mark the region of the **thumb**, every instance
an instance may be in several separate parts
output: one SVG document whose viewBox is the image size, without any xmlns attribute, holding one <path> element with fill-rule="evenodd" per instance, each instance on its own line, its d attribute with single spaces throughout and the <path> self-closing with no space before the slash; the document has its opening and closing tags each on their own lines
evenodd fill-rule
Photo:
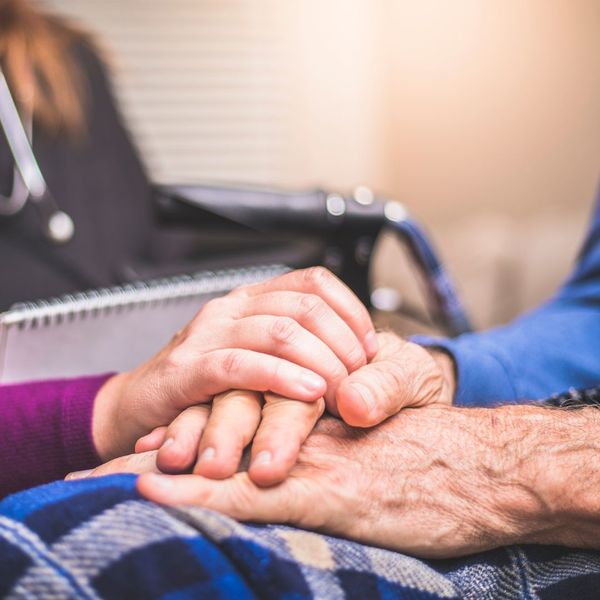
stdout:
<svg viewBox="0 0 600 600">
<path fill-rule="evenodd" d="M 136 486 L 141 495 L 150 500 L 164 505 L 195 505 L 219 512 L 238 520 L 271 523 L 282 523 L 291 522 L 296 514 L 303 514 L 307 509 L 304 498 L 292 491 L 288 481 L 268 488 L 260 488 L 250 478 L 246 472 L 240 472 L 227 479 L 221 480 L 208 479 L 198 475 L 170 475 L 145 474 L 138 478 Z"/>
<path fill-rule="evenodd" d="M 372 362 L 353 372 L 339 385 L 336 396 L 337 407 L 343 420 L 349 425 L 357 427 L 370 427 L 376 425 L 406 407 L 417 407 L 437 401 L 441 394 L 443 383 L 443 375 L 437 363 L 424 348 L 396 337 L 393 342 L 385 345 Z"/>
</svg>

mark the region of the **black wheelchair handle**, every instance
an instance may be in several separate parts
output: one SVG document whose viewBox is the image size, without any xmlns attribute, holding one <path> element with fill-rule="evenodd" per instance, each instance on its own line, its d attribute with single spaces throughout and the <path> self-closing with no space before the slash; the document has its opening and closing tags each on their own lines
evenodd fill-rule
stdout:
<svg viewBox="0 0 600 600">
<path fill-rule="evenodd" d="M 155 187 L 155 197 L 160 216 L 168 220 L 178 220 L 183 222 L 200 221 L 205 225 L 232 222 L 245 227 L 264 232 L 283 231 L 302 233 L 319 233 L 336 231 L 341 229 L 362 234 L 377 234 L 385 222 L 384 204 L 376 199 L 367 204 L 362 204 L 353 198 L 318 190 L 294 192 L 260 188 L 243 188 L 202 185 L 165 185 Z"/>
<path fill-rule="evenodd" d="M 434 319 L 452 336 L 471 331 L 471 325 L 450 278 L 426 234 L 401 203 L 393 200 L 375 198 L 367 188 L 357 188 L 351 197 L 319 190 L 293 192 L 259 188 L 243 188 L 203 185 L 169 185 L 155 187 L 155 197 L 160 216 L 173 222 L 186 223 L 200 223 L 209 230 L 217 231 L 221 228 L 231 232 L 232 225 L 266 234 L 280 233 L 301 234 L 321 238 L 329 247 L 325 264 L 340 276 L 355 292 L 365 304 L 370 305 L 369 268 L 375 243 L 379 234 L 384 228 L 393 231 L 398 238 L 407 245 L 424 278 Z"/>
</svg>

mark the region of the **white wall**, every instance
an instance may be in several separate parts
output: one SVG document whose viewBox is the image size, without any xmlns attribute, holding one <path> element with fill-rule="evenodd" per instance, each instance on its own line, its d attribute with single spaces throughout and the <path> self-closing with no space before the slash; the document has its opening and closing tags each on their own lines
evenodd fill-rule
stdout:
<svg viewBox="0 0 600 600">
<path fill-rule="evenodd" d="M 95 29 L 114 52 L 118 90 L 131 126 L 156 179 L 171 181 L 221 180 L 348 188 L 363 182 L 406 202 L 428 224 L 457 278 L 480 325 L 502 321 L 545 298 L 565 275 L 576 252 L 597 183 L 600 159 L 600 4 L 595 0 L 454 0 L 49 0 L 44 3 L 76 16 Z M 389 277 L 395 258 L 387 252 L 382 277 Z"/>
</svg>

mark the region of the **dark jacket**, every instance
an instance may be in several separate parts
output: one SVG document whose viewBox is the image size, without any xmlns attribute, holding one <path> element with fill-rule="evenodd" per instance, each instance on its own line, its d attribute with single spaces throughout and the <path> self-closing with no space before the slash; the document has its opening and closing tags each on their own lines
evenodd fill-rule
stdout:
<svg viewBox="0 0 600 600">
<path fill-rule="evenodd" d="M 65 136 L 50 137 L 34 124 L 34 151 L 48 185 L 60 208 L 73 217 L 76 229 L 74 239 L 62 247 L 52 243 L 43 237 L 39 221 L 30 203 L 15 217 L 0 217 L 0 311 L 15 302 L 57 295 L 72 291 L 113 284 L 126 280 L 127 265 L 141 259 L 147 250 L 152 227 L 152 215 L 148 180 L 117 111 L 103 65 L 88 44 L 82 43 L 74 48 L 75 56 L 82 68 L 86 89 L 87 134 L 81 141 L 75 141 Z M 8 194 L 12 186 L 13 162 L 6 140 L 0 130 L 0 192 Z"/>
</svg>

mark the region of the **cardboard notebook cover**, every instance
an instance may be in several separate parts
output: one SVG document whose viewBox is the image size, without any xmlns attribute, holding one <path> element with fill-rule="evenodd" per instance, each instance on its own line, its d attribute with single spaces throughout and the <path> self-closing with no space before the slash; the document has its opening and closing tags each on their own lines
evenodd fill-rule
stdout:
<svg viewBox="0 0 600 600">
<path fill-rule="evenodd" d="M 126 370 L 136 367 L 161 349 L 175 333 L 191 320 L 204 303 L 242 285 L 265 280 L 289 270 L 281 265 L 265 266 L 196 274 L 91 291 L 50 300 L 16 305 L 0 316 L 0 383 L 15 383 L 25 381 L 64 378 Z"/>
</svg>

